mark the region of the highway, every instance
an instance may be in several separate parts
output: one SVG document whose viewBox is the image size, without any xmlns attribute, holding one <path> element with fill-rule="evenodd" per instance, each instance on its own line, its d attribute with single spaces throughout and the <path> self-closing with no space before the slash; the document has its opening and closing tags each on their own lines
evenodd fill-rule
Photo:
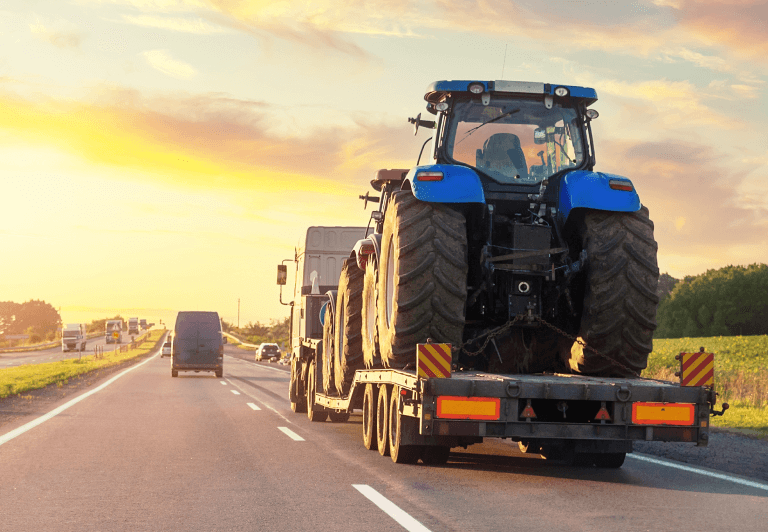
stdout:
<svg viewBox="0 0 768 532">
<path fill-rule="evenodd" d="M 288 367 L 250 361 L 252 354 L 227 345 L 223 379 L 215 378 L 212 373 L 183 373 L 171 379 L 169 361 L 157 355 L 114 376 L 74 405 L 70 397 L 39 412 L 31 404 L 28 415 L 0 428 L 0 530 L 189 530 L 368 531 L 567 531 L 714 530 L 765 531 L 768 520 L 768 487 L 743 485 L 730 480 L 672 468 L 630 457 L 619 471 L 567 467 L 519 452 L 515 446 L 498 439 L 453 452 L 447 466 L 398 465 L 361 445 L 361 416 L 357 411 L 347 423 L 311 423 L 304 414 L 291 413 L 287 397 Z M 38 425 L 32 423 L 57 406 L 61 408 Z"/>
<path fill-rule="evenodd" d="M 42 350 L 23 352 L 0 352 L 0 368 L 4 368 L 28 364 L 36 364 L 80 357 L 79 353 L 76 351 L 63 352 L 60 344 L 54 347 Z M 94 347 L 102 346 L 105 352 L 114 350 L 117 344 L 106 344 L 106 340 L 104 334 L 100 336 L 87 340 L 86 349 L 83 353 L 83 355 L 93 354 Z M 123 333 L 123 344 L 118 345 L 124 345 L 131 342 L 131 336 Z"/>
</svg>

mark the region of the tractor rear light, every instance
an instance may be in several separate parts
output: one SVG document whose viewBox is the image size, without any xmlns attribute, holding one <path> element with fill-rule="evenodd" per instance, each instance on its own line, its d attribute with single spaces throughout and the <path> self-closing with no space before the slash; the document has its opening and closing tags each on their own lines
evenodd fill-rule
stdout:
<svg viewBox="0 0 768 532">
<path fill-rule="evenodd" d="M 633 190 L 633 186 L 630 181 L 610 179 L 609 183 L 609 187 L 614 190 L 631 191 Z"/>
<path fill-rule="evenodd" d="M 564 87 L 557 87 L 554 92 L 555 95 L 559 97 L 564 97 L 568 95 L 569 93 L 568 89 Z"/>
<path fill-rule="evenodd" d="M 416 180 L 421 181 L 442 181 L 444 176 L 443 172 L 427 171 L 421 171 L 423 172 L 418 172 L 416 176 Z"/>
<path fill-rule="evenodd" d="M 476 83 L 471 83 L 468 88 L 469 92 L 473 93 L 474 94 L 480 94 L 484 92 L 484 85 L 481 83 L 474 82 Z"/>
<path fill-rule="evenodd" d="M 593 109 L 588 109 L 586 112 L 586 117 L 591 120 L 597 119 L 599 116 L 599 112 Z"/>
<path fill-rule="evenodd" d="M 437 111 L 445 111 L 447 110 L 449 106 L 447 102 L 439 102 L 441 103 L 437 103 L 435 107 Z"/>
</svg>

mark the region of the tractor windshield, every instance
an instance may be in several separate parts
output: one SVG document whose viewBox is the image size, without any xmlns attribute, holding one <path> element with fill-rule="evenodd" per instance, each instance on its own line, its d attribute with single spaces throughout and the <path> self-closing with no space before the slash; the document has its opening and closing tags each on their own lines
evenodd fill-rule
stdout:
<svg viewBox="0 0 768 532">
<path fill-rule="evenodd" d="M 496 181 L 503 183 L 534 184 L 562 170 L 581 166 L 584 160 L 585 148 L 576 110 L 556 104 L 549 110 L 542 103 L 530 100 L 510 98 L 493 98 L 489 105 L 484 105 L 479 101 L 458 101 L 454 104 L 444 143 L 446 154 L 453 160 L 475 167 Z"/>
</svg>

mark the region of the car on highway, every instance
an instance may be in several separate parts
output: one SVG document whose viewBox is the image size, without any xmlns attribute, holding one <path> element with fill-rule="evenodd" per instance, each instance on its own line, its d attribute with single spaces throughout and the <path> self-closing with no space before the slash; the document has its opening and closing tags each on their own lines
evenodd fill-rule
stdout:
<svg viewBox="0 0 768 532">
<path fill-rule="evenodd" d="M 161 358 L 166 356 L 170 357 L 172 352 L 172 340 L 171 335 L 169 335 L 163 345 L 162 348 L 161 354 Z"/>
<path fill-rule="evenodd" d="M 255 359 L 259 361 L 264 360 L 269 360 L 273 358 L 278 359 L 280 358 L 281 354 L 279 346 L 275 343 L 261 343 L 257 349 L 255 355 Z"/>
</svg>

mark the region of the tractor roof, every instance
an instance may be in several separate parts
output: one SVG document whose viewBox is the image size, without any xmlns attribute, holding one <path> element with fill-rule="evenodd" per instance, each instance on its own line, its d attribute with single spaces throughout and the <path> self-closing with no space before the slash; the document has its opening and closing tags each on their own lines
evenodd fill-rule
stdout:
<svg viewBox="0 0 768 532">
<path fill-rule="evenodd" d="M 569 97 L 583 99 L 588 106 L 597 101 L 597 95 L 595 90 L 591 88 L 568 85 L 551 84 L 547 83 L 499 80 L 493 81 L 460 80 L 444 80 L 431 83 L 426 89 L 425 100 L 431 103 L 436 103 L 449 93 L 463 92 L 470 93 L 470 85 L 482 85 L 482 92 L 489 92 L 519 94 L 543 94 L 556 95 L 555 90 L 562 87 L 567 89 Z"/>
</svg>

